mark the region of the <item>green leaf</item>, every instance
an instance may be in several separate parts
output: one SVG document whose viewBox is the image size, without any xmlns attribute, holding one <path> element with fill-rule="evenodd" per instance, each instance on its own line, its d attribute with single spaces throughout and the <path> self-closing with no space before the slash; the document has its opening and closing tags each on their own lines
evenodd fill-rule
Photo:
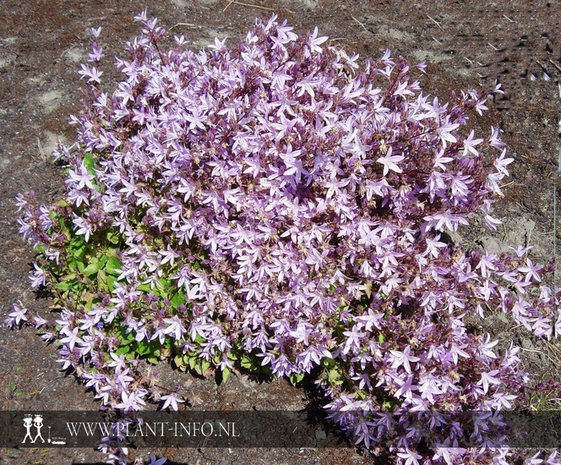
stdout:
<svg viewBox="0 0 561 465">
<path fill-rule="evenodd" d="M 55 288 L 62 291 L 69 291 L 75 283 L 73 280 L 67 279 L 66 279 L 55 284 Z"/>
<path fill-rule="evenodd" d="M 87 267 L 82 270 L 82 271 L 85 275 L 90 276 L 98 272 L 98 263 L 90 263 Z"/>
<path fill-rule="evenodd" d="M 254 359 L 248 356 L 249 355 L 244 355 L 240 361 L 240 365 L 244 368 L 246 369 L 250 369 L 254 368 L 255 362 L 254 364 Z"/>
<path fill-rule="evenodd" d="M 118 234 L 111 232 L 110 231 L 107 235 L 107 240 L 111 243 L 115 245 L 118 245 L 120 241 L 120 237 Z"/>
<path fill-rule="evenodd" d="M 110 290 L 111 290 L 111 288 L 108 282 L 108 278 L 106 274 L 103 270 L 98 270 L 97 277 L 97 285 L 99 289 Z"/>
<path fill-rule="evenodd" d="M 210 362 L 209 362 L 205 360 L 201 360 L 194 368 L 196 373 L 202 376 L 206 374 L 210 367 Z"/>
<path fill-rule="evenodd" d="M 73 255 L 80 260 L 84 259 L 86 255 L 86 245 L 84 244 L 83 246 L 79 248 L 74 251 Z"/>
<path fill-rule="evenodd" d="M 112 275 L 117 276 L 121 273 L 121 269 L 122 265 L 118 258 L 114 256 L 108 258 L 105 268 L 105 269 L 107 273 Z"/>
<path fill-rule="evenodd" d="M 98 265 L 99 269 L 103 269 L 106 264 L 108 259 L 107 255 L 103 254 L 98 259 Z"/>
<path fill-rule="evenodd" d="M 169 287 L 173 284 L 172 283 L 170 280 L 163 278 L 158 278 L 158 284 L 163 288 Z"/>
<path fill-rule="evenodd" d="M 84 155 L 83 163 L 89 174 L 93 175 L 94 177 L 96 176 L 96 172 L 94 167 L 94 163 L 93 154 L 94 153 L 88 152 Z"/>
<path fill-rule="evenodd" d="M 84 240 L 82 236 L 74 236 L 70 241 L 68 250 L 73 256 L 79 260 L 81 260 L 85 257 L 86 253 L 86 247 L 87 245 Z M 71 235 L 73 234 L 72 230 L 68 230 Z"/>
<path fill-rule="evenodd" d="M 137 343 L 136 352 L 140 355 L 145 355 L 149 353 L 150 351 L 150 345 L 144 340 Z"/>
<path fill-rule="evenodd" d="M 186 361 L 184 356 L 180 355 L 176 356 L 175 356 L 173 360 L 175 365 L 180 369 L 180 370 L 185 371 L 188 365 L 187 361 Z"/>
<path fill-rule="evenodd" d="M 115 283 L 119 281 L 118 280 L 117 277 L 111 276 L 107 276 L 107 286 L 108 290 L 112 290 L 111 291 L 115 289 Z M 101 273 L 101 270 L 100 271 Z M 99 272 L 98 273 L 99 275 Z"/>
<path fill-rule="evenodd" d="M 224 369 L 216 371 L 215 376 L 217 385 L 220 385 L 228 380 L 230 376 L 231 372 L 231 370 L 227 368 L 224 368 Z"/>
<path fill-rule="evenodd" d="M 128 353 L 130 350 L 130 346 L 128 345 L 123 345 L 125 346 L 120 346 L 116 351 L 115 353 L 118 355 L 120 355 Z"/>
<path fill-rule="evenodd" d="M 290 375 L 289 380 L 291 383 L 291 384 L 295 386 L 303 380 L 305 375 L 304 373 L 299 373 L 301 374 L 294 374 Z"/>
<path fill-rule="evenodd" d="M 76 259 L 73 259 L 68 261 L 68 267 L 71 271 L 76 272 L 82 273 L 83 272 L 85 268 L 85 264 L 80 260 Z"/>
<path fill-rule="evenodd" d="M 74 250 L 81 247 L 86 244 L 82 236 L 78 235 L 77 235 L 73 237 L 70 242 L 70 248 Z"/>
<path fill-rule="evenodd" d="M 185 303 L 185 297 L 184 292 L 180 290 L 173 297 L 170 301 L 173 307 L 177 308 L 180 305 Z"/>
<path fill-rule="evenodd" d="M 84 309 L 88 312 L 92 310 L 93 302 L 95 296 L 92 294 L 85 294 L 87 295 L 83 297 L 86 301 L 84 305 Z"/>
<path fill-rule="evenodd" d="M 135 340 L 135 335 L 133 331 L 132 331 L 128 333 L 125 332 L 125 329 L 121 329 L 119 337 L 123 345 L 128 345 L 132 344 Z"/>
<path fill-rule="evenodd" d="M 68 234 L 71 232 L 71 222 L 68 222 L 64 219 L 66 218 L 61 217 L 59 223 L 62 231 Z M 70 238 L 70 236 L 67 237 Z"/>
<path fill-rule="evenodd" d="M 343 383 L 343 381 L 339 378 L 341 377 L 340 373 L 337 369 L 333 369 L 328 372 L 328 380 L 330 384 L 335 385 L 339 385 Z"/>
<path fill-rule="evenodd" d="M 363 400 L 366 398 L 366 393 L 362 390 L 358 390 L 354 392 L 355 396 Z"/>
<path fill-rule="evenodd" d="M 119 339 L 121 341 L 121 345 L 127 345 L 127 346 L 135 342 L 135 335 L 133 331 L 129 331 L 127 334 L 127 328 L 126 328 L 119 325 L 115 328 L 115 334 Z"/>
<path fill-rule="evenodd" d="M 138 286 L 137 285 L 137 290 L 145 292 L 149 292 L 151 291 L 151 287 L 149 283 L 145 283 Z"/>
</svg>

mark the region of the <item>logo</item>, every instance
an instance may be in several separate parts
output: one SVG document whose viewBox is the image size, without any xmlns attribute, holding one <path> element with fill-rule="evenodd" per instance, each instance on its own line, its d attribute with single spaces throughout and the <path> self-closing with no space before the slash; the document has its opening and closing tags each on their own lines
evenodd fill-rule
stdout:
<svg viewBox="0 0 561 465">
<path fill-rule="evenodd" d="M 26 414 L 23 419 L 23 425 L 26 431 L 22 444 L 26 443 L 28 439 L 31 444 L 35 443 L 39 438 L 41 441 L 41 443 L 45 443 L 45 439 L 43 437 L 41 433 L 43 426 L 43 415 L 34 415 Z"/>
<path fill-rule="evenodd" d="M 24 444 L 28 443 L 33 444 L 38 443 L 45 444 L 45 442 L 55 445 L 62 445 L 66 444 L 66 438 L 51 438 L 51 426 L 48 426 L 48 432 L 47 439 L 43 438 L 42 430 L 44 426 L 44 417 L 40 414 L 25 414 L 23 420 L 23 426 L 25 430 L 25 435 L 21 443 Z"/>
</svg>

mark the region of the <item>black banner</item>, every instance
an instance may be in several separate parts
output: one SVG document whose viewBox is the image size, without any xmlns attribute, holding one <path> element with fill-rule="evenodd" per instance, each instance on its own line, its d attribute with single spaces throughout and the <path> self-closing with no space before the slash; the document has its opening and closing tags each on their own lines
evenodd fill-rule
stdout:
<svg viewBox="0 0 561 465">
<path fill-rule="evenodd" d="M 350 445 L 338 426 L 325 420 L 325 410 L 298 411 L 184 411 L 178 412 L 146 411 L 125 415 L 110 411 L 26 411 L 0 412 L 0 447 L 66 447 L 70 448 L 97 447 L 103 442 L 140 447 L 215 448 L 303 448 L 345 447 Z M 351 431 L 369 428 L 373 431 L 379 426 L 387 433 L 370 441 L 371 445 L 383 447 L 401 438 L 401 444 L 410 446 L 469 447 L 561 448 L 561 411 L 533 412 L 464 412 L 460 413 L 436 412 L 371 413 L 367 417 L 360 412 L 345 412 L 344 422 Z"/>
</svg>

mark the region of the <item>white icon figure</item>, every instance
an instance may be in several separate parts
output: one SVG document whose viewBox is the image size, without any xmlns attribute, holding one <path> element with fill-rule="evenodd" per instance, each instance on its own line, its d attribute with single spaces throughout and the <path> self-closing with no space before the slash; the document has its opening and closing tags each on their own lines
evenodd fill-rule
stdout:
<svg viewBox="0 0 561 465">
<path fill-rule="evenodd" d="M 42 415 L 35 415 L 33 421 L 34 425 L 36 429 L 37 433 L 33 441 L 31 442 L 35 442 L 39 437 L 41 439 L 42 443 L 45 443 L 45 441 L 41 434 L 41 429 L 43 425 L 43 419 Z"/>
<path fill-rule="evenodd" d="M 26 433 L 22 442 L 22 444 L 26 442 L 29 437 L 30 443 L 34 443 L 35 440 L 32 438 L 31 433 L 31 428 L 33 423 L 33 419 L 32 415 L 25 415 L 23 421 L 24 428 L 26 429 Z"/>
</svg>

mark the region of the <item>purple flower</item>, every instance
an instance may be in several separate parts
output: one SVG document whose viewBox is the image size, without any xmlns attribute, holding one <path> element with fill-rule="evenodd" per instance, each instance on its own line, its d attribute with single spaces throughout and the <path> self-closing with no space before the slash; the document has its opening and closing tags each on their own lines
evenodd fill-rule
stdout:
<svg viewBox="0 0 561 465">
<path fill-rule="evenodd" d="M 411 355 L 411 350 L 408 344 L 403 351 L 399 351 L 393 350 L 390 351 L 390 359 L 392 364 L 392 368 L 398 368 L 403 365 L 407 373 L 412 373 L 410 363 L 417 362 L 421 359 L 415 356 Z"/>
<path fill-rule="evenodd" d="M 100 84 L 100 78 L 103 73 L 103 71 L 101 71 L 94 67 L 89 67 L 83 64 L 81 65 L 81 69 L 79 72 L 82 78 L 86 77 L 89 83 L 95 83 Z"/>
<path fill-rule="evenodd" d="M 131 410 L 136 411 L 141 410 L 145 403 L 143 399 L 144 393 L 140 391 L 126 392 L 128 391 L 122 391 L 121 396 L 121 402 L 116 404 L 114 408 L 125 410 L 123 411 L 127 412 Z"/>
<path fill-rule="evenodd" d="M 178 403 L 183 403 L 184 401 L 179 397 L 175 394 L 171 393 L 173 394 L 167 394 L 160 397 L 160 400 L 164 402 L 161 408 L 163 410 L 164 410 L 169 407 L 170 408 L 175 411 L 179 410 L 178 409 Z"/>
<path fill-rule="evenodd" d="M 422 456 L 407 448 L 406 448 L 395 455 L 401 459 L 403 459 L 400 464 L 407 465 L 419 465 L 419 463 L 418 459 L 422 459 Z"/>
<path fill-rule="evenodd" d="M 76 344 L 82 342 L 82 341 L 79 335 L 79 328 L 76 327 L 71 330 L 67 327 L 65 327 L 60 331 L 62 335 L 66 336 L 60 339 L 61 343 L 66 345 L 72 352 Z"/>
<path fill-rule="evenodd" d="M 168 459 L 164 458 L 157 459 L 155 456 L 151 455 L 150 457 L 150 461 L 148 465 L 163 465 L 167 460 Z"/>
<path fill-rule="evenodd" d="M 96 28 L 91 28 L 90 31 L 94 38 L 98 38 L 101 32 L 102 27 L 98 27 Z"/>
<path fill-rule="evenodd" d="M 182 340 L 185 333 L 187 332 L 180 319 L 179 319 L 177 315 L 171 318 L 165 318 L 163 321 L 169 325 L 163 330 L 164 334 L 172 335 L 176 341 Z"/>
<path fill-rule="evenodd" d="M 385 176 L 390 172 L 388 171 L 393 171 L 400 174 L 403 170 L 397 164 L 405 159 L 405 157 L 401 155 L 392 155 L 392 147 L 388 147 L 386 154 L 382 157 L 379 157 L 376 161 L 384 166 L 383 172 L 383 176 Z"/>
<path fill-rule="evenodd" d="M 19 326 L 22 323 L 28 321 L 27 314 L 28 310 L 20 305 L 16 304 L 13 304 L 12 311 L 8 314 L 8 318 L 4 319 L 5 324 L 9 327 Z"/>
</svg>

